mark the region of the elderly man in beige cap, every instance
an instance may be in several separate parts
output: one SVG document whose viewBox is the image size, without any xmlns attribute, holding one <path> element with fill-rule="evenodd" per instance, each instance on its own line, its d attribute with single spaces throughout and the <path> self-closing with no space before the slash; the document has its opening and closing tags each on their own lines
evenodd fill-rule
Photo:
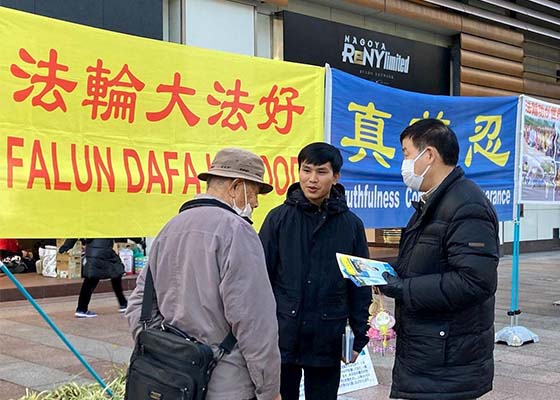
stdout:
<svg viewBox="0 0 560 400">
<path fill-rule="evenodd" d="M 220 151 L 214 159 L 208 172 L 202 173 L 198 175 L 199 179 L 207 181 L 207 191 L 206 195 L 215 197 L 224 201 L 230 205 L 238 214 L 251 223 L 252 210 L 258 206 L 257 195 L 269 193 L 274 188 L 263 181 L 264 169 L 264 165 L 260 157 L 248 151 L 235 148 L 227 148 Z M 240 204 L 244 204 L 241 208 Z"/>
<path fill-rule="evenodd" d="M 158 307 L 152 310 L 152 325 L 163 321 L 179 328 L 203 342 L 216 348 L 231 331 L 238 341 L 230 354 L 226 354 L 218 363 L 209 382 L 207 400 L 279 400 L 280 356 L 278 346 L 278 329 L 276 317 L 276 305 L 267 274 L 263 249 L 257 234 L 245 219 L 250 218 L 252 209 L 258 206 L 257 195 L 272 191 L 272 186 L 263 181 L 264 165 L 260 157 L 248 151 L 235 148 L 226 148 L 217 153 L 208 172 L 199 174 L 199 179 L 207 181 L 207 192 L 184 204 L 178 215 L 171 219 L 154 240 L 148 266 L 152 274 Z M 135 338 L 141 327 L 139 322 L 146 275 L 145 270 L 138 276 L 136 290 L 130 295 L 126 316 Z"/>
</svg>

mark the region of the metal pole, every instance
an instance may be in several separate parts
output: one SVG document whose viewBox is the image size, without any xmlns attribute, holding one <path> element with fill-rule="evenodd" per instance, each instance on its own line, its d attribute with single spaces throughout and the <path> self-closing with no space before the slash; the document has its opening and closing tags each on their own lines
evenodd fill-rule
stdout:
<svg viewBox="0 0 560 400">
<path fill-rule="evenodd" d="M 518 320 L 521 313 L 519 309 L 519 251 L 520 229 L 520 211 L 521 207 L 518 203 L 516 206 L 516 217 L 514 220 L 514 237 L 512 253 L 512 276 L 510 309 L 507 314 L 510 318 L 510 326 L 505 327 L 495 334 L 495 342 L 500 343 L 506 343 L 507 345 L 517 347 L 529 342 L 538 343 L 539 337 L 527 328 L 518 325 Z"/>
<path fill-rule="evenodd" d="M 113 397 L 113 393 L 109 387 L 105 383 L 102 379 L 82 356 L 68 340 L 65 336 L 38 304 L 28 292 L 15 277 L 4 264 L 0 262 L 0 268 L 32 305 L 59 337 L 62 341 L 79 360 L 110 397 Z"/>
<path fill-rule="evenodd" d="M 519 203 L 516 207 L 516 219 L 514 222 L 514 240 L 513 244 L 512 265 L 512 288 L 511 311 L 516 312 L 519 308 L 519 298 L 518 300 L 519 292 L 519 250 L 520 228 L 520 206 Z"/>
</svg>

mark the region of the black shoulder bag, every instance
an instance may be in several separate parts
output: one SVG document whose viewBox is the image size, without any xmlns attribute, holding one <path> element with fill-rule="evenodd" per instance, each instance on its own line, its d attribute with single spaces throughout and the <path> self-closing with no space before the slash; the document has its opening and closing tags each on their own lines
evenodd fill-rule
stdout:
<svg viewBox="0 0 560 400">
<path fill-rule="evenodd" d="M 148 265 L 140 321 L 143 325 L 142 331 L 138 334 L 127 375 L 125 400 L 161 399 L 170 400 L 201 400 L 205 399 L 211 374 L 217 363 L 225 354 L 229 354 L 237 342 L 231 331 L 219 346 L 219 353 L 216 358 L 211 347 L 203 343 L 172 325 L 164 323 L 156 327 L 148 328 L 148 324 L 151 319 L 151 314 L 153 301 L 156 297 L 153 285 L 153 278 Z M 216 206 L 233 210 L 226 205 L 218 201 L 210 199 L 198 199 L 185 203 L 180 211 L 199 206 Z"/>
</svg>

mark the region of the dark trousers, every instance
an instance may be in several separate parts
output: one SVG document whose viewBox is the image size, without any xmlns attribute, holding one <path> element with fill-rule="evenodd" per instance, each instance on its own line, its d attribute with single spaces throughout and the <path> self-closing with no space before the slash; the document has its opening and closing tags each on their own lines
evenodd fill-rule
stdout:
<svg viewBox="0 0 560 400">
<path fill-rule="evenodd" d="M 304 374 L 305 400 L 336 400 L 340 379 L 340 366 L 326 367 L 309 367 L 283 363 L 281 367 L 281 391 L 282 400 L 299 400 L 299 390 L 303 368 Z"/>
<path fill-rule="evenodd" d="M 76 311 L 86 312 L 93 293 L 100 280 L 91 278 L 84 278 L 81 288 L 78 301 L 78 305 Z M 122 284 L 122 277 L 111 279 L 112 288 L 116 296 L 120 306 L 127 306 L 127 301 L 123 293 Z"/>
</svg>

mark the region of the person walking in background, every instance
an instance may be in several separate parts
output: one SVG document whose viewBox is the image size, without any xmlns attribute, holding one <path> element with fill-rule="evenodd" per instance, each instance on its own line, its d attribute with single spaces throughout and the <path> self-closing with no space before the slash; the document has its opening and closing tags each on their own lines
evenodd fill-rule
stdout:
<svg viewBox="0 0 560 400">
<path fill-rule="evenodd" d="M 117 298 L 119 305 L 119 312 L 125 312 L 127 305 L 127 301 L 123 293 L 122 284 L 122 276 L 124 272 L 124 266 L 120 258 L 113 249 L 114 239 L 97 239 L 85 239 L 85 256 L 82 262 L 82 274 L 84 278 L 79 295 L 78 304 L 76 309 L 75 316 L 79 318 L 91 318 L 98 315 L 89 309 L 89 305 L 92 295 L 100 280 L 105 279 L 111 279 L 112 288 Z M 59 253 L 63 253 L 73 248 L 78 239 L 67 239 L 59 249 Z"/>
<path fill-rule="evenodd" d="M 441 121 L 434 119 L 423 119 L 406 128 L 400 136 L 404 156 L 402 175 L 405 184 L 412 190 L 423 192 L 420 202 L 414 204 L 416 210 L 401 237 L 398 260 L 394 267 L 399 277 L 383 274 L 389 284 L 378 287 L 382 293 L 395 299 L 395 311 L 397 336 L 391 398 L 416 399 L 462 400 L 478 398 L 492 389 L 494 370 L 493 350 L 494 340 L 495 294 L 497 284 L 497 268 L 499 260 L 498 220 L 493 206 L 479 187 L 465 176 L 462 168 L 458 166 L 459 147 L 455 133 Z"/>
<path fill-rule="evenodd" d="M 152 311 L 151 327 L 165 321 L 217 350 L 219 343 L 232 332 L 238 343 L 217 364 L 209 380 L 207 400 L 279 400 L 280 372 L 280 359 L 274 297 L 267 277 L 264 253 L 257 234 L 249 223 L 252 212 L 258 205 L 258 195 L 270 192 L 272 187 L 263 181 L 264 164 L 260 157 L 248 151 L 235 148 L 226 148 L 217 153 L 208 171 L 200 174 L 199 179 L 207 181 L 207 192 L 184 204 L 177 215 L 166 224 L 155 239 L 151 247 L 148 265 L 137 278 L 137 285 L 130 298 L 126 316 L 135 339 L 141 328 L 140 319 L 147 272 L 152 274 L 156 303 Z"/>
<path fill-rule="evenodd" d="M 343 278 L 339 269 L 335 253 L 339 252 L 368 258 L 368 248 L 364 228 L 360 219 L 348 209 L 344 189 L 338 182 L 343 161 L 339 150 L 327 143 L 312 143 L 301 150 L 298 156 L 299 182 L 289 187 L 286 201 L 267 215 L 259 234 L 264 248 L 269 277 L 276 298 L 279 329 L 279 344 L 282 357 L 281 382 L 281 392 L 283 400 L 297 400 L 303 369 L 306 400 L 336 400 L 340 379 L 340 364 L 342 353 L 342 337 L 348 320 L 355 337 L 351 359 L 345 362 L 354 362 L 367 342 L 368 308 L 371 302 L 371 287 L 356 287 L 351 281 Z"/>
</svg>

